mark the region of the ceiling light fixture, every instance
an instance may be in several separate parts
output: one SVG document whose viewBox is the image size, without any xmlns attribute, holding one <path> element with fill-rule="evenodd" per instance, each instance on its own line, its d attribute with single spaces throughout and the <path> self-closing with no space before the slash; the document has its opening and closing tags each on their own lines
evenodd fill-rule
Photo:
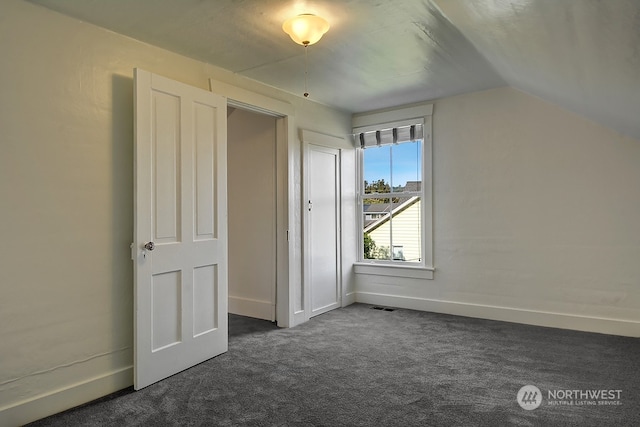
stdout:
<svg viewBox="0 0 640 427">
<path fill-rule="evenodd" d="M 305 88 L 304 97 L 308 97 L 307 84 L 308 71 L 307 46 L 317 43 L 330 27 L 328 22 L 324 18 L 311 14 L 302 14 L 297 16 L 290 18 L 284 22 L 282 27 L 283 31 L 289 35 L 293 41 L 305 47 Z"/>
<path fill-rule="evenodd" d="M 285 33 L 289 35 L 293 41 L 306 47 L 307 46 L 317 43 L 321 38 L 329 29 L 329 23 L 324 19 L 318 16 L 311 14 L 303 14 L 290 18 L 284 22 L 282 27 Z"/>
</svg>

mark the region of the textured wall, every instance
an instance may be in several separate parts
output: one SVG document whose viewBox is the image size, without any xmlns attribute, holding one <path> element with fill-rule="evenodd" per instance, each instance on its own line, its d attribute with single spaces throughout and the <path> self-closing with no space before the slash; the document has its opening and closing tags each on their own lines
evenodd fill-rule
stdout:
<svg viewBox="0 0 640 427">
<path fill-rule="evenodd" d="M 640 225 L 637 218 L 640 211 L 640 142 L 514 89 L 501 88 L 444 99 L 435 102 L 433 119 L 434 185 L 434 249 L 435 281 L 421 281 L 359 275 L 357 283 L 358 299 L 368 301 L 385 294 L 389 303 L 461 314 L 623 334 L 640 333 Z M 603 330 L 598 323 L 600 318 L 623 320 Z M 547 311 L 561 316 L 546 316 Z"/>
<path fill-rule="evenodd" d="M 3 55 L 0 70 L 0 142 L 0 236 L 0 412 L 0 425 L 11 417 L 16 425 L 26 422 L 19 408 L 26 407 L 29 417 L 91 399 L 130 383 L 133 331 L 133 274 L 129 248 L 133 230 L 133 67 L 138 67 L 207 90 L 210 77 L 292 103 L 296 111 L 295 125 L 345 136 L 350 130 L 350 116 L 284 93 L 219 69 L 80 22 L 23 1 L 7 0 L 0 3 L 0 51 Z M 23 404 L 49 393 L 62 396 L 53 406 Z M 291 169 L 299 188 L 300 166 L 298 159 Z M 292 267 L 299 285 L 301 261 Z M 96 379 L 102 388 L 84 387 Z M 290 225 L 299 234 L 300 223 Z M 111 381 L 115 374 L 121 380 Z"/>
</svg>

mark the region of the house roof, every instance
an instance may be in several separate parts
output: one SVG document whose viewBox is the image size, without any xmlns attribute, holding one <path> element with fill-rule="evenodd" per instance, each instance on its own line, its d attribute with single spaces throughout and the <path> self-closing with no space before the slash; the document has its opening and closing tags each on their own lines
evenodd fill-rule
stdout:
<svg viewBox="0 0 640 427">
<path fill-rule="evenodd" d="M 407 182 L 404 188 L 404 191 L 410 192 L 417 191 L 421 191 L 421 181 L 407 181 Z"/>
<path fill-rule="evenodd" d="M 386 213 L 391 212 L 391 216 L 395 216 L 399 214 L 414 204 L 420 201 L 420 197 L 410 197 L 402 200 L 397 203 L 389 204 L 380 204 L 385 206 L 384 210 L 380 210 L 376 205 L 378 204 L 363 205 L 363 211 L 367 213 L 377 212 Z M 373 231 L 388 221 L 389 221 L 390 216 L 387 215 L 381 218 L 367 221 L 366 220 L 363 228 L 365 233 Z"/>
<path fill-rule="evenodd" d="M 397 201 L 393 203 L 377 203 L 363 204 L 363 212 L 366 214 L 383 214 L 391 212 L 397 214 L 400 207 L 407 208 L 403 207 L 408 200 L 417 199 L 414 197 L 394 198 L 394 193 L 389 193 L 389 198 L 393 198 Z M 402 191 L 413 192 L 421 191 L 421 181 L 407 181 Z M 376 219 L 364 220 L 364 229 L 377 222 L 381 222 L 381 218 L 374 218 Z"/>
<path fill-rule="evenodd" d="M 302 97 L 304 86 L 305 49 L 291 41 L 281 29 L 283 20 L 300 13 L 315 13 L 327 18 L 332 27 L 319 43 L 308 48 L 310 100 L 354 113 L 444 97 L 507 85 L 526 92 L 636 138 L 640 140 L 640 121 L 636 118 L 640 107 L 640 33 L 638 22 L 640 1 L 626 0 L 589 1 L 525 0 L 395 0 L 391 2 L 373 2 L 369 0 L 296 2 L 285 0 L 187 0 L 159 2 L 155 0 L 28 0 L 35 3 L 142 41 L 194 58 Z"/>
</svg>

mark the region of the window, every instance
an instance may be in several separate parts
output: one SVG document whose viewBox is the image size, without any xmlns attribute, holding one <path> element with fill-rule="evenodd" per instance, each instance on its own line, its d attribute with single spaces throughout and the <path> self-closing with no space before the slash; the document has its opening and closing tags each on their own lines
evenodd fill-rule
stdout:
<svg viewBox="0 0 640 427">
<path fill-rule="evenodd" d="M 354 124 L 362 122 L 362 126 L 354 126 L 354 138 L 359 147 L 359 196 L 361 244 L 360 261 L 370 265 L 420 267 L 432 269 L 431 254 L 431 152 L 431 106 L 427 105 L 380 113 L 371 113 L 354 117 Z M 408 114 L 417 114 L 414 118 L 406 118 Z"/>
<path fill-rule="evenodd" d="M 407 260 L 404 257 L 403 246 L 399 245 L 394 245 L 393 248 L 393 260 L 403 261 Z"/>
<path fill-rule="evenodd" d="M 374 145 L 363 148 L 361 169 L 363 173 L 361 188 L 363 227 L 363 259 L 422 263 L 422 226 L 421 222 L 422 176 L 422 138 L 385 145 Z M 410 125 L 415 129 L 417 125 Z"/>
</svg>

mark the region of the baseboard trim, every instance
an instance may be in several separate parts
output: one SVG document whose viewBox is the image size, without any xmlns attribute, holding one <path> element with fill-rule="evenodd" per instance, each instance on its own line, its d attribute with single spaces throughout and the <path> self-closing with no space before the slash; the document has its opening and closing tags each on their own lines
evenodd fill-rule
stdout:
<svg viewBox="0 0 640 427">
<path fill-rule="evenodd" d="M 228 309 L 229 313 L 261 319 L 272 321 L 275 321 L 275 313 L 276 305 L 270 302 L 238 297 L 233 296 L 229 296 L 228 301 Z"/>
<path fill-rule="evenodd" d="M 356 302 L 440 313 L 525 324 L 615 335 L 634 337 L 640 337 L 640 322 L 618 319 L 591 317 L 549 312 L 538 311 L 446 301 L 399 296 L 367 292 L 356 292 Z"/>
<path fill-rule="evenodd" d="M 356 302 L 356 293 L 354 292 L 350 292 L 345 295 L 342 301 L 342 307 L 345 307 L 352 304 Z"/>
<path fill-rule="evenodd" d="M 293 320 L 293 324 L 289 326 L 292 326 L 290 327 L 296 326 L 303 323 L 307 321 L 306 314 L 304 310 L 301 310 L 294 312 Z"/>
<path fill-rule="evenodd" d="M 0 409 L 0 426 L 20 426 L 66 410 L 102 397 L 133 385 L 133 365 L 115 371 L 80 382 L 65 387 L 15 404 L 4 408 Z"/>
</svg>

